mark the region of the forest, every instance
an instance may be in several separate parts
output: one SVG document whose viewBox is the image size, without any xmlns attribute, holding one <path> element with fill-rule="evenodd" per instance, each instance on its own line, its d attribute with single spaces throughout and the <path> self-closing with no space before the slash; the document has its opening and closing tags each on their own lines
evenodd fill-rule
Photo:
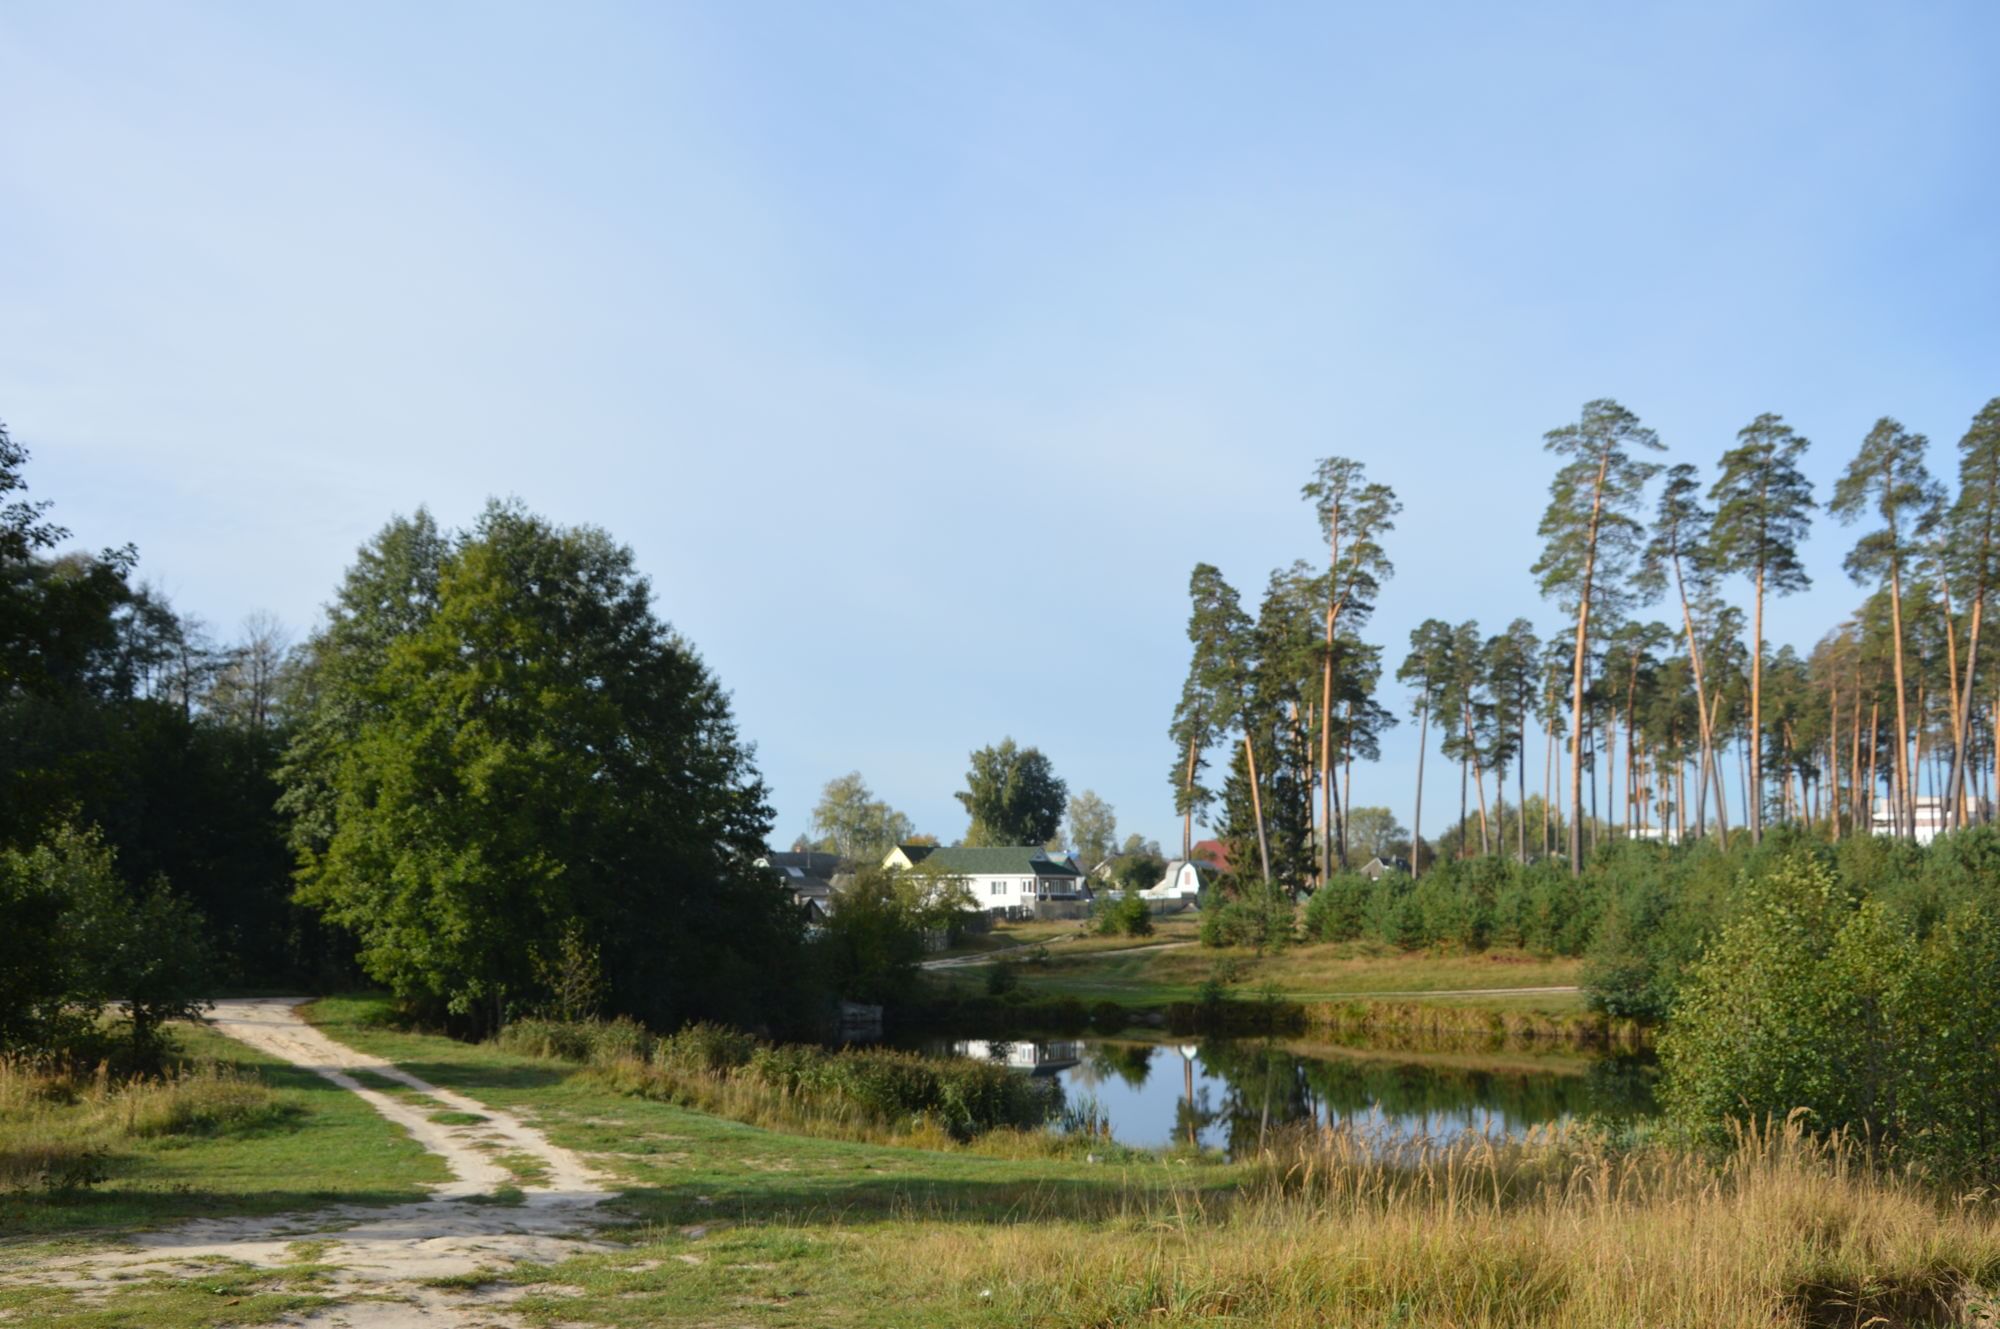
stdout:
<svg viewBox="0 0 2000 1329">
<path fill-rule="evenodd" d="M 1929 472 L 1927 439 L 1885 416 L 1865 435 L 1822 505 L 1801 466 L 1810 444 L 1774 413 L 1751 420 L 1708 472 L 1690 461 L 1665 462 L 1663 444 L 1629 409 L 1604 398 L 1544 437 L 1554 467 L 1533 580 L 1564 617 L 1546 638 L 1524 613 L 1497 632 L 1427 617 L 1412 633 L 1394 677 L 1408 688 L 1418 761 L 1408 839 L 1391 847 L 1421 873 L 1436 859 L 1492 854 L 1524 861 L 1560 857 L 1580 877 L 1592 852 L 1615 838 L 1760 840 L 1771 825 L 1815 826 L 1832 842 L 1859 833 L 1911 838 L 1991 820 L 2000 724 L 2000 674 L 1981 654 L 1984 606 L 2000 576 L 2000 398 L 1981 409 L 1958 442 L 1955 488 Z M 1364 633 L 1394 568 L 1389 550 L 1402 503 L 1357 460 L 1321 460 L 1303 487 L 1325 554 L 1272 571 L 1253 615 L 1216 566 L 1198 563 L 1189 580 L 1189 669 L 1168 731 L 1176 753 L 1170 775 L 1187 850 L 1197 817 L 1216 819 L 1238 885 L 1306 892 L 1348 866 L 1354 761 L 1376 759 L 1401 717 L 1378 699 L 1392 655 Z M 1818 515 L 1852 531 L 1843 566 L 1860 592 L 1851 614 L 1812 643 L 1770 643 L 1763 630 L 1768 602 L 1809 586 L 1799 553 Z M 1424 762 L 1432 749 L 1459 769 L 1460 805 L 1441 836 L 1424 839 Z M 1207 773 L 1216 754 L 1226 763 L 1219 790 Z"/>
</svg>

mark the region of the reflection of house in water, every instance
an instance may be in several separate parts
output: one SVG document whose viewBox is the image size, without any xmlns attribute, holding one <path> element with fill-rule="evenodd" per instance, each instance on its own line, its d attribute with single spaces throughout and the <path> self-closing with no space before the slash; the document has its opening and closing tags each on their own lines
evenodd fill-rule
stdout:
<svg viewBox="0 0 2000 1329">
<path fill-rule="evenodd" d="M 1081 1056 L 1081 1045 L 1074 1041 L 1033 1042 L 1029 1041 L 970 1040 L 953 1044 L 953 1054 L 976 1060 L 997 1063 L 1035 1075 L 1053 1074 L 1077 1066 Z"/>
</svg>

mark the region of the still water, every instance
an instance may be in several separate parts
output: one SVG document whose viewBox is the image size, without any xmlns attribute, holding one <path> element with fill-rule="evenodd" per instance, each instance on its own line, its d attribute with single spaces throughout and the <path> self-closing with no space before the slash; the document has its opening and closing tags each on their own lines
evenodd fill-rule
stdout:
<svg viewBox="0 0 2000 1329">
<path fill-rule="evenodd" d="M 1427 1055 L 1243 1040 L 1206 1039 L 1184 1043 L 1155 1043 L 1108 1039 L 1037 1041 L 954 1040 L 928 1043 L 924 1050 L 1003 1062 L 1024 1073 L 1059 1081 L 1069 1109 L 1093 1106 L 1119 1142 L 1144 1148 L 1189 1142 L 1235 1154 L 1255 1150 L 1261 1133 L 1289 1123 L 1349 1124 L 1393 1138 L 1448 1138 L 1465 1132 L 1516 1137 L 1535 1127 L 1585 1118 L 1624 1120 L 1652 1114 L 1651 1067 L 1631 1057 Z"/>
</svg>

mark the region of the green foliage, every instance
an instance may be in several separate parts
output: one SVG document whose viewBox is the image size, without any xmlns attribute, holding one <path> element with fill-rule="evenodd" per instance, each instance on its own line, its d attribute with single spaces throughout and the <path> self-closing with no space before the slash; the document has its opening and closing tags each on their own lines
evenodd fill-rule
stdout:
<svg viewBox="0 0 2000 1329">
<path fill-rule="evenodd" d="M 1198 934 L 1201 945 L 1208 947 L 1247 947 L 1262 953 L 1284 949 L 1295 940 L 1295 907 L 1281 891 L 1254 891 L 1241 898 L 1204 908 Z"/>
<path fill-rule="evenodd" d="M 0 1052 L 84 1057 L 95 1053 L 99 1018 L 107 1007 L 116 1006 L 128 1036 L 120 1058 L 141 1069 L 157 1065 L 165 1048 L 165 1021 L 200 1017 L 215 969 L 200 915 L 159 880 L 134 898 L 119 875 L 115 853 L 96 830 L 64 826 L 27 852 L 0 850 L 0 1023 Z"/>
<path fill-rule="evenodd" d="M 1093 791 L 1086 790 L 1071 797 L 1068 803 L 1068 843 L 1086 870 L 1093 868 L 1110 856 L 1116 843 L 1116 817 L 1113 807 Z"/>
<path fill-rule="evenodd" d="M 658 1040 L 632 1021 L 565 1023 L 533 1019 L 507 1025 L 496 1039 L 504 1050 L 589 1065 L 629 1076 L 642 1092 L 674 1101 L 714 1102 L 704 1091 L 723 1084 L 746 1087 L 788 1100 L 795 1106 L 899 1129 L 930 1121 L 961 1141 L 997 1128 L 1033 1129 L 1048 1122 L 1059 1102 L 1049 1083 L 1018 1074 L 1003 1065 L 960 1058 L 936 1058 L 876 1048 L 824 1049 L 812 1046 L 771 1044 L 716 1025 L 697 1023 Z"/>
<path fill-rule="evenodd" d="M 853 862 L 879 861 L 897 844 L 907 842 L 916 829 L 909 818 L 873 795 L 858 770 L 831 780 L 825 785 L 813 815 L 813 824 L 827 850 Z"/>
<path fill-rule="evenodd" d="M 1250 620 L 1241 605 L 1240 596 L 1215 566 L 1202 562 L 1193 569 L 1189 581 L 1190 614 L 1186 631 L 1192 649 L 1189 670 L 1168 731 L 1176 754 L 1170 777 L 1177 812 L 1185 817 L 1203 813 L 1214 799 L 1214 792 L 1201 781 L 1207 750 L 1228 730 L 1235 717 L 1239 642 L 1250 629 Z"/>
<path fill-rule="evenodd" d="M 810 946 L 823 983 L 835 996 L 867 1003 L 901 1002 L 912 994 L 923 956 L 931 940 L 956 941 L 972 901 L 963 880 L 922 863 L 914 869 L 898 871 L 873 866 L 863 868 L 839 897 L 825 926 Z"/>
<path fill-rule="evenodd" d="M 722 690 L 690 646 L 652 615 L 650 587 L 626 550 L 599 530 L 557 528 L 513 506 L 495 504 L 445 552 L 426 521 L 391 529 L 364 551 L 312 656 L 313 697 L 287 765 L 287 802 L 298 818 L 301 898 L 357 938 L 362 967 L 408 1003 L 443 1010 L 475 1028 L 496 1026 L 511 1006 L 534 1007 L 552 995 L 536 974 L 548 940 L 574 925 L 601 955 L 608 1008 L 668 1022 L 706 1015 L 751 1022 L 792 1016 L 798 1008 L 800 915 L 776 884 L 750 866 L 769 834 L 769 807 Z"/>
<path fill-rule="evenodd" d="M 1344 942 L 1359 938 L 1363 934 L 1366 907 L 1374 885 L 1366 878 L 1354 873 L 1339 873 L 1328 879 L 1308 900 L 1302 914 L 1301 925 L 1304 936 L 1309 940 L 1319 942 Z"/>
<path fill-rule="evenodd" d="M 1134 851 L 1126 854 L 1115 863 L 1110 873 L 1110 884 L 1121 892 L 1140 892 L 1157 886 L 1166 874 L 1166 861 L 1155 852 Z"/>
<path fill-rule="evenodd" d="M 967 776 L 968 788 L 955 794 L 971 818 L 964 843 L 975 846 L 1044 845 L 1058 833 L 1066 809 L 1067 787 L 1055 774 L 1047 758 L 1035 748 L 1020 749 L 1010 736 L 999 744 L 973 751 Z"/>
<path fill-rule="evenodd" d="M 1741 878 L 1742 904 L 1681 981 L 1661 1047 L 1665 1107 L 1676 1122 L 1696 1135 L 1721 1140 L 1728 1120 L 1807 1110 L 1815 1129 L 1865 1128 L 1928 1164 L 1953 1172 L 1989 1172 L 2000 1160 L 2000 1058 L 2000 902 L 1989 879 L 1967 879 L 1964 859 L 1990 852 L 1991 845 L 1972 845 L 1945 858 L 1936 881 L 1909 891 L 1890 889 L 1870 898 L 1836 871 L 1831 855 L 1795 845 L 1772 859 L 1752 862 Z M 1941 917 L 1910 906 L 1911 899 L 1945 904 Z"/>
<path fill-rule="evenodd" d="M 1154 930 L 1151 911 L 1147 901 L 1136 894 L 1123 892 L 1118 894 L 1100 897 L 1095 906 L 1095 928 L 1098 933 L 1106 935 L 1149 936 Z"/>
<path fill-rule="evenodd" d="M 757 1047 L 756 1040 L 742 1032 L 708 1022 L 697 1022 L 659 1040 L 651 1052 L 654 1064 L 671 1068 L 716 1072 L 728 1070 L 748 1064 Z"/>
</svg>

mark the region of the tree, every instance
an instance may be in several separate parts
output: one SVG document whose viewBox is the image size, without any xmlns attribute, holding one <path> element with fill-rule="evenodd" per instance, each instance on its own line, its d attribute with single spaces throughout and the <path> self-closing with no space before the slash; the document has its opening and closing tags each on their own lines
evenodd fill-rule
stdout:
<svg viewBox="0 0 2000 1329">
<path fill-rule="evenodd" d="M 1504 787 L 1505 759 L 1513 756 L 1517 765 L 1517 858 L 1527 861 L 1525 808 L 1526 804 L 1526 722 L 1535 709 L 1541 686 L 1541 644 L 1528 620 L 1519 617 L 1486 643 L 1487 691 L 1492 704 L 1493 757 L 1497 784 Z"/>
<path fill-rule="evenodd" d="M 965 841 L 969 846 L 1043 845 L 1054 836 L 1061 825 L 1067 798 L 1066 784 L 1054 774 L 1048 759 L 1035 748 L 1019 749 L 1011 737 L 971 753 L 967 789 L 955 794 L 971 818 Z"/>
<path fill-rule="evenodd" d="M 303 836 L 300 897 L 357 938 L 362 968 L 408 1003 L 451 1013 L 475 1029 L 491 1029 L 514 1007 L 539 1005 L 550 948 L 574 920 L 602 955 L 610 1008 L 666 1026 L 699 1017 L 754 1023 L 789 1016 L 788 959 L 802 942 L 798 912 L 772 878 L 751 866 L 768 839 L 770 812 L 748 748 L 738 738 L 726 695 L 691 647 L 653 615 L 651 585 L 634 570 L 632 553 L 595 528 L 558 528 L 513 505 L 493 504 L 438 564 L 434 607 L 377 636 L 418 599 L 391 597 L 387 615 L 335 623 L 333 632 L 362 628 L 352 657 L 331 649 L 312 672 L 320 682 L 305 734 L 326 734 L 352 724 L 352 739 L 323 774 L 310 746 L 290 790 L 307 813 L 326 816 L 324 845 Z M 346 589 L 357 592 L 379 570 L 365 552 Z"/>
<path fill-rule="evenodd" d="M 443 570 L 452 542 L 426 510 L 419 508 L 412 517 L 395 516 L 359 550 L 327 610 L 327 621 L 307 642 L 293 686 L 292 705 L 299 717 L 278 769 L 279 809 L 286 815 L 288 837 L 293 853 L 309 863 L 326 853 L 337 823 L 337 787 L 341 769 L 368 725 L 382 717 L 388 708 L 382 683 L 392 646 L 423 631 L 437 612 Z"/>
<path fill-rule="evenodd" d="M 1715 756 L 1702 651 L 1697 637 L 1692 601 L 1705 601 L 1714 594 L 1713 514 L 1700 506 L 1698 472 L 1692 464 L 1682 463 L 1669 468 L 1656 511 L 1655 519 L 1637 584 L 1649 597 L 1663 592 L 1670 576 L 1681 612 L 1695 695 L 1700 743 L 1700 774 L 1697 787 L 1705 793 L 1709 781 L 1714 781 L 1721 839 L 1727 841 L 1727 818 Z"/>
<path fill-rule="evenodd" d="M 1943 542 L 1947 572 L 1958 584 L 1961 599 L 1969 603 L 1968 645 L 1963 683 L 1953 717 L 1952 759 L 1946 792 L 1947 825 L 1957 825 L 1966 777 L 1972 703 L 1985 600 L 2000 583 L 2000 396 L 1987 402 L 1959 443 L 1959 494 L 1948 515 Z"/>
<path fill-rule="evenodd" d="M 1420 721 L 1415 800 L 1412 835 L 1412 875 L 1420 875 L 1422 868 L 1416 856 L 1416 845 L 1421 840 L 1423 776 L 1429 717 L 1442 701 L 1446 678 L 1446 666 L 1452 644 L 1453 631 L 1449 623 L 1436 619 L 1428 619 L 1410 633 L 1411 650 L 1398 670 L 1397 679 L 1417 689 L 1414 706 Z"/>
<path fill-rule="evenodd" d="M 1662 450 L 1655 434 L 1615 401 L 1602 398 L 1585 404 L 1578 422 L 1547 433 L 1544 448 L 1564 460 L 1551 486 L 1551 500 L 1539 527 L 1545 550 L 1533 568 L 1544 596 L 1553 596 L 1577 617 L 1571 672 L 1570 797 L 1569 857 L 1572 875 L 1582 873 L 1582 746 L 1585 677 L 1592 613 L 1607 623 L 1619 614 L 1625 599 L 1624 580 L 1640 541 L 1641 527 L 1632 517 L 1657 466 L 1637 459 L 1636 452 Z"/>
<path fill-rule="evenodd" d="M 1111 856 L 1116 840 L 1116 821 L 1114 809 L 1093 791 L 1087 790 L 1071 797 L 1068 804 L 1069 844 L 1087 870 Z"/>
<path fill-rule="evenodd" d="M 813 947 L 829 989 L 845 999 L 875 1003 L 895 1002 L 910 996 L 925 952 L 927 933 L 949 930 L 971 902 L 962 880 L 919 869 L 900 872 L 869 864 L 860 870 L 841 898 Z"/>
<path fill-rule="evenodd" d="M 1410 839 L 1410 832 L 1398 823 L 1391 810 L 1384 807 L 1365 806 L 1348 808 L 1347 823 L 1350 842 L 1357 856 L 1381 857 L 1393 854 Z"/>
<path fill-rule="evenodd" d="M 203 700 L 204 707 L 221 719 L 238 727 L 261 730 L 276 727 L 291 659 L 291 636 L 274 616 L 259 611 L 245 620 L 239 643 L 224 655 Z"/>
<path fill-rule="evenodd" d="M 1927 438 L 1909 432 L 1898 422 L 1885 416 L 1876 423 L 1837 483 L 1830 509 L 1845 524 L 1851 524 L 1871 507 L 1883 525 L 1863 535 L 1844 560 L 1843 566 L 1857 583 L 1886 582 L 1890 597 L 1896 736 L 1894 761 L 1897 783 L 1898 822 L 1905 836 L 1914 832 L 1915 794 L 1910 768 L 1902 595 L 1902 569 L 1911 554 L 1912 543 L 1928 535 L 1940 519 L 1943 490 L 1930 476 L 1924 462 Z"/>
<path fill-rule="evenodd" d="M 1186 632 L 1192 647 L 1188 673 L 1169 730 L 1177 755 L 1172 774 L 1176 810 L 1183 818 L 1183 859 L 1191 852 L 1193 818 L 1213 801 L 1214 792 L 1198 783 L 1206 753 L 1233 724 L 1237 650 L 1251 625 L 1238 596 L 1216 567 L 1202 562 L 1193 569 L 1189 585 L 1191 609 Z"/>
<path fill-rule="evenodd" d="M 910 819 L 874 796 L 858 770 L 828 781 L 814 810 L 814 828 L 831 851 L 853 862 L 880 858 L 896 845 L 908 842 L 915 829 Z"/>
<path fill-rule="evenodd" d="M 0 850 L 0 953 L 13 961 L 0 971 L 0 1050 L 68 1054 L 87 1052 L 103 1009 L 115 1004 L 129 1031 L 128 1061 L 133 1070 L 157 1067 L 165 1044 L 163 1025 L 173 1019 L 199 1019 L 215 977 L 212 953 L 200 915 L 160 878 L 134 900 L 118 870 L 115 852 L 96 828 L 63 825 L 27 852 Z"/>
<path fill-rule="evenodd" d="M 1381 582 L 1393 575 L 1393 567 L 1380 544 L 1381 537 L 1392 529 L 1402 506 L 1389 486 L 1367 480 L 1362 463 L 1344 457 L 1322 458 L 1301 495 L 1312 504 L 1328 547 L 1321 700 L 1319 710 L 1319 776 L 1321 788 L 1320 880 L 1326 880 L 1332 873 L 1333 803 L 1332 734 L 1333 730 L 1335 649 L 1343 612 L 1363 622 L 1370 614 Z"/>
<path fill-rule="evenodd" d="M 1750 769 L 1749 828 L 1753 844 L 1762 838 L 1762 711 L 1763 609 L 1766 592 L 1784 595 L 1810 586 L 1796 550 L 1809 529 L 1813 487 L 1797 466 L 1809 444 L 1777 416 L 1766 412 L 1738 433 L 1738 446 L 1724 454 L 1709 498 L 1717 503 L 1711 534 L 1712 561 L 1718 572 L 1742 574 L 1752 580 L 1754 596 L 1750 650 Z"/>
</svg>

